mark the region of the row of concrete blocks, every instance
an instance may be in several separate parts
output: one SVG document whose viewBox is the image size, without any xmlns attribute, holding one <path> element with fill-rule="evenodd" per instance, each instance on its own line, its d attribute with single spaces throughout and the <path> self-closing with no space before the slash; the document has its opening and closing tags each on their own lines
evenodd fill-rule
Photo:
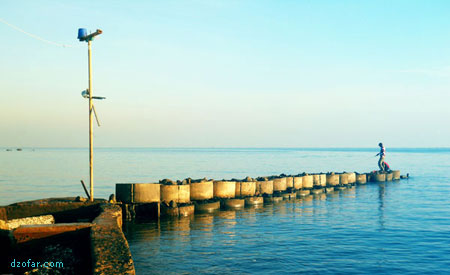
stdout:
<svg viewBox="0 0 450 275">
<path fill-rule="evenodd" d="M 176 185 L 170 185 L 155 183 L 120 183 L 116 184 L 116 199 L 124 204 L 164 203 L 161 209 L 161 214 L 170 216 L 185 215 L 194 211 L 194 202 L 198 211 L 203 207 L 202 202 L 209 200 L 222 200 L 222 206 L 227 207 L 232 207 L 232 203 L 240 205 L 244 203 L 243 197 L 247 199 L 247 204 L 254 205 L 261 203 L 263 199 L 257 196 L 265 196 L 267 201 L 274 194 L 279 194 L 287 191 L 294 192 L 298 190 L 306 191 L 319 189 L 358 184 L 364 184 L 369 181 L 381 182 L 400 179 L 400 171 L 394 171 L 387 173 L 370 173 L 366 174 L 350 173 L 335 173 L 280 177 L 262 181 L 222 181 L 204 180 L 200 182 L 191 182 L 190 184 Z M 229 200 L 237 198 L 239 200 Z M 178 206 L 174 208 L 174 204 Z"/>
</svg>

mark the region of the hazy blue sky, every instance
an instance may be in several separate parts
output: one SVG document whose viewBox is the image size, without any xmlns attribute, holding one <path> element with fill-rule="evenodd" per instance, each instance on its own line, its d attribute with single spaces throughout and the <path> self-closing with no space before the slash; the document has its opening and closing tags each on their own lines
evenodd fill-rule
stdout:
<svg viewBox="0 0 450 275">
<path fill-rule="evenodd" d="M 78 27 L 84 27 L 93 31 L 99 27 L 105 32 L 93 43 L 94 73 L 94 94 L 106 96 L 108 100 L 95 103 L 103 126 L 95 129 L 95 145 L 104 147 L 119 146 L 271 147 L 375 147 L 380 140 L 390 147 L 431 147 L 450 146 L 450 16 L 450 2 L 444 1 L 209 1 L 20 1 L 0 0 L 0 18 L 26 31 L 46 39 L 77 47 L 60 47 L 34 39 L 0 22 L 1 51 L 0 82 L 0 146 L 67 147 L 84 147 L 88 145 L 88 101 L 79 95 L 87 86 L 87 45 L 76 40 Z"/>
</svg>

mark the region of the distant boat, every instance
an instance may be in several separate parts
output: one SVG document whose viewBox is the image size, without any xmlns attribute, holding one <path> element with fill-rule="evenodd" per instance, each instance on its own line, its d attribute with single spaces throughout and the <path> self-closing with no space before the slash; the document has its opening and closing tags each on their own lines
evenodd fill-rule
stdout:
<svg viewBox="0 0 450 275">
<path fill-rule="evenodd" d="M 6 151 L 12 151 L 12 149 L 6 149 Z"/>
<path fill-rule="evenodd" d="M 22 151 L 22 148 L 17 148 L 17 151 Z"/>
</svg>

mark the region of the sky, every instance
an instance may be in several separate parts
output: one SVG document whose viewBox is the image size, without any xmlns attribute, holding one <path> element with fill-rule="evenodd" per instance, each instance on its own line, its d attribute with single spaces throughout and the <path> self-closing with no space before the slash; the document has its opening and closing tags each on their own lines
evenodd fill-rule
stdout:
<svg viewBox="0 0 450 275">
<path fill-rule="evenodd" d="M 100 29 L 104 32 L 93 41 L 93 94 L 108 98 L 94 103 L 102 126 L 93 128 L 95 147 L 376 147 L 381 140 L 387 147 L 450 147 L 450 19 L 450 1 L 324 1 L 259 0 L 195 1 L 22 1 L 0 0 L 0 109 L 0 147 L 88 147 L 88 101 L 80 95 L 88 86 L 87 43 L 76 40 L 78 28 Z M 28 35 L 13 28 L 11 24 L 33 35 Z"/>
</svg>

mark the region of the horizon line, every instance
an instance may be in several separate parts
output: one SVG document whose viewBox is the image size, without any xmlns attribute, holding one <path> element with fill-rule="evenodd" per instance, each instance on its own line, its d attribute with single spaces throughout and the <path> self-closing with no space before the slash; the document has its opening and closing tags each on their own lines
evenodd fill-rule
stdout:
<svg viewBox="0 0 450 275">
<path fill-rule="evenodd" d="M 221 147 L 223 146 L 213 147 L 215 146 L 205 147 L 173 146 L 161 146 L 157 147 L 137 146 L 97 146 L 93 149 L 112 149 L 116 148 L 125 149 L 371 149 L 376 148 L 379 146 L 367 147 L 315 147 L 311 146 L 305 147 L 261 147 L 241 146 Z M 0 146 L 0 148 L 5 149 L 89 149 L 89 147 L 64 147 L 58 146 L 54 147 L 44 146 L 26 146 L 22 147 L 18 146 Z M 387 147 L 390 149 L 450 149 L 450 146 L 438 146 L 436 147 Z"/>
</svg>

